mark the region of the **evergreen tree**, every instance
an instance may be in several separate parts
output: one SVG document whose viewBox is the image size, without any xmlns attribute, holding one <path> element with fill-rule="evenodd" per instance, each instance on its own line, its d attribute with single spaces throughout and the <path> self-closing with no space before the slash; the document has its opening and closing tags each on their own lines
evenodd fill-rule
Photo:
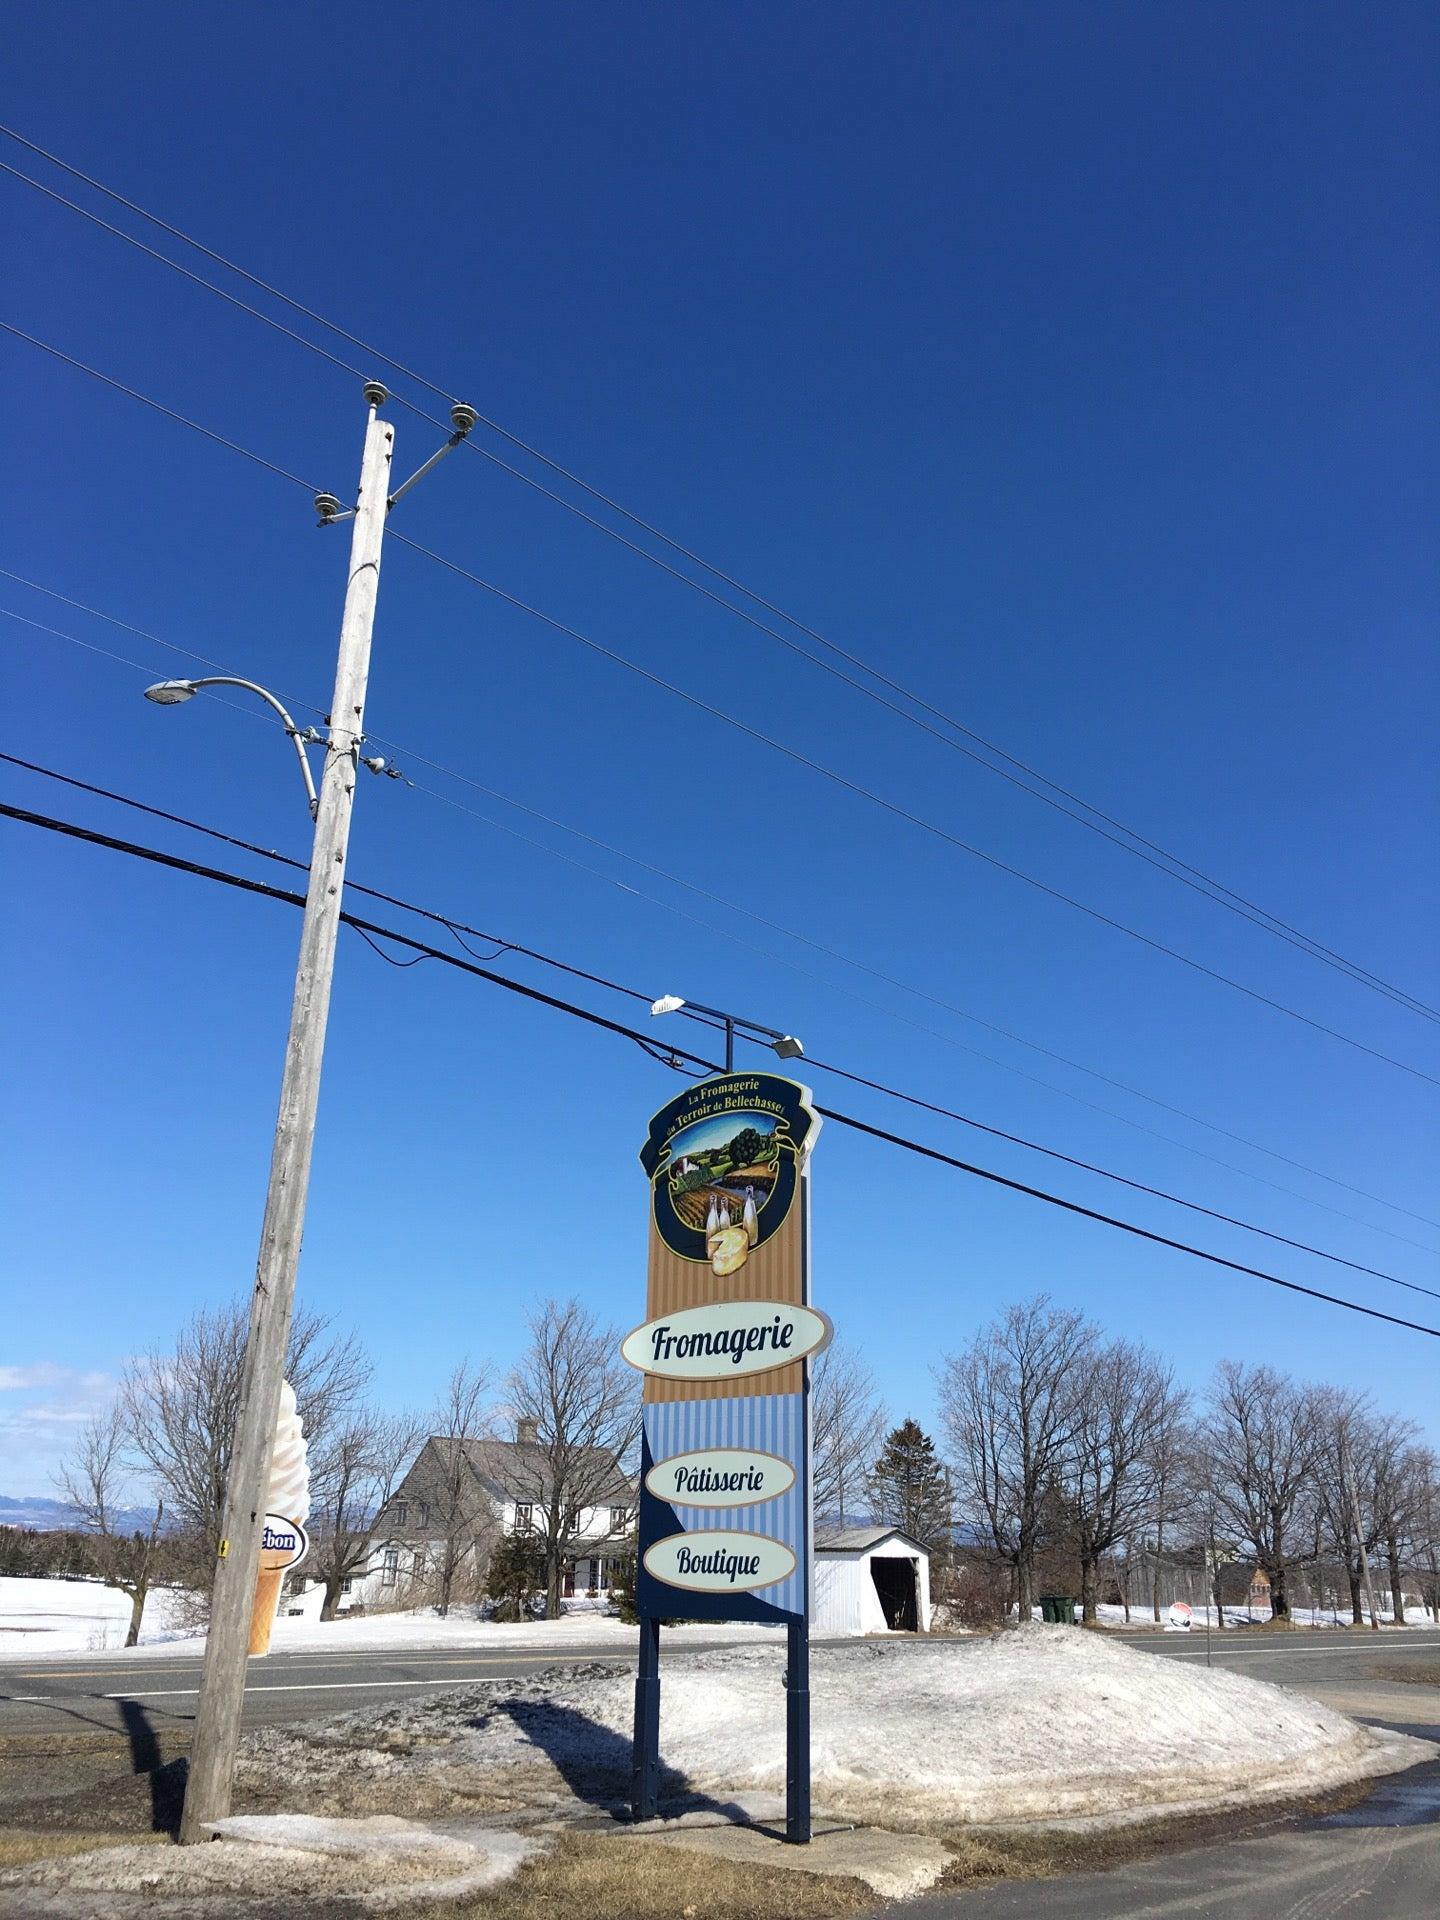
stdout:
<svg viewBox="0 0 1440 1920">
<path fill-rule="evenodd" d="M 871 1501 L 876 1520 L 901 1529 L 934 1553 L 947 1553 L 951 1544 L 950 1502 L 945 1470 L 936 1454 L 934 1443 L 911 1417 L 890 1431 L 871 1474 Z"/>
</svg>

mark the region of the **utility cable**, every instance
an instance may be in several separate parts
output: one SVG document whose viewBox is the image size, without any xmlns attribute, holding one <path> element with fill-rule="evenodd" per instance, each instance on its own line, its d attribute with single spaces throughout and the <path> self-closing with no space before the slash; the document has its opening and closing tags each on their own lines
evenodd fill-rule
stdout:
<svg viewBox="0 0 1440 1920">
<path fill-rule="evenodd" d="M 1001 778 L 1137 858 L 1290 945 L 1425 1018 L 1440 1021 L 1440 1012 L 1298 929 L 1052 779 L 699 554 L 488 416 L 480 415 L 482 425 L 614 513 L 921 711 L 900 706 L 724 597 L 471 438 L 464 443 L 497 467 L 705 598 Z M 0 125 L 7 137 L 285 305 L 444 400 L 448 391 L 380 350 L 9 127 Z M 0 161 L 0 170 L 355 378 L 362 371 L 313 340 L 17 168 Z M 444 422 L 399 394 L 396 402 L 443 430 Z M 953 736 L 961 735 L 1007 764 L 998 766 Z M 919 716 L 929 714 L 951 732 L 942 732 Z"/>
<path fill-rule="evenodd" d="M 966 841 L 949 830 L 713 704 L 468 569 L 392 528 L 389 537 L 462 579 L 573 640 L 771 750 L 964 853 L 1198 973 L 1304 1025 L 1438 1088 L 1440 1078 L 1365 1043 L 1189 956 Z"/>
<path fill-rule="evenodd" d="M 816 1112 L 839 1125 L 1084 1218 L 1232 1271 L 1430 1337 L 1440 1338 L 1440 1330 L 1298 1283 L 1178 1240 L 958 1158 L 923 1143 L 822 1105 Z M 340 920 L 359 931 L 380 938 L 648 1048 L 654 1044 L 652 1037 L 600 1014 L 503 975 L 390 928 L 342 910 Z M 305 904 L 302 895 L 1 802 L 0 816 L 300 908 Z M 718 1063 L 676 1046 L 671 1052 L 712 1073 L 722 1071 Z"/>
<path fill-rule="evenodd" d="M 800 931 L 501 792 L 381 735 L 370 733 L 371 740 L 552 827 L 845 965 L 1109 1086 L 1254 1151 L 1427 1225 L 1440 1227 L 1438 1222 L 1192 1113 L 972 1013 L 946 998 L 830 947 Z M 566 853 L 435 788 L 407 779 L 413 789 L 637 899 L 643 900 L 885 1015 L 1087 1109 L 1259 1184 L 1427 1253 L 1434 1251 L 1417 1241 L 1228 1161 L 1035 1074 L 802 966 L 790 957 L 758 945 Z M 1 575 L 194 659 L 203 656 L 2 567 Z M 2 607 L 0 613 L 146 673 L 147 667 Z M 223 702 L 260 720 L 266 717 L 236 702 Z M 291 699 L 289 704 L 320 713 L 319 707 Z"/>
<path fill-rule="evenodd" d="M 241 456 L 275 475 L 303 488 L 313 496 L 317 489 L 294 473 L 263 456 L 92 366 L 52 344 L 31 334 L 7 321 L 0 319 L 0 329 L 44 352 L 73 369 L 134 400 L 213 443 Z"/>
<path fill-rule="evenodd" d="M 855 1084 L 1089 1173 L 1371 1277 L 1439 1299 L 1439 1292 L 1155 1187 L 828 1062 L 807 1055 L 807 1065 Z M 640 1003 L 648 1003 L 645 993 L 515 942 L 477 931 L 450 917 L 351 880 L 350 890 L 443 925 L 472 958 L 482 958 L 467 946 L 461 931 L 496 943 L 496 952 L 483 958 L 493 960 L 506 951 L 525 956 Z M 184 816 L 2 751 L 0 760 L 79 790 L 194 831 L 244 851 L 308 872 L 305 862 L 247 841 Z M 686 1016 L 711 1029 L 723 1025 L 687 1007 Z M 408 967 L 415 961 L 391 962 Z M 392 958 L 377 947 L 383 959 Z"/>
<path fill-rule="evenodd" d="M 961 838 L 949 830 L 740 719 L 487 580 L 458 563 L 392 529 L 389 537 L 434 563 L 696 708 L 844 789 L 964 853 L 1198 973 L 1343 1044 L 1438 1088 L 1440 1078 L 1328 1025 L 1144 933 Z M 0 327 L 78 370 L 313 493 L 314 489 L 296 475 L 1 319 Z"/>
</svg>

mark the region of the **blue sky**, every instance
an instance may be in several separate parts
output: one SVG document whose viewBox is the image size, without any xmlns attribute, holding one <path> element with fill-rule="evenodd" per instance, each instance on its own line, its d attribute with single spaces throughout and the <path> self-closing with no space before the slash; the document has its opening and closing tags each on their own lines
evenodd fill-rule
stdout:
<svg viewBox="0 0 1440 1920">
<path fill-rule="evenodd" d="M 61 4 L 12 20 L 2 118 L 446 387 L 1016 755 L 1374 972 L 1435 1004 L 1436 14 L 1426 6 L 501 7 L 311 10 Z M 732 1006 L 803 1037 L 812 1054 L 1425 1286 L 1437 1286 L 1436 1088 L 1150 952 L 775 754 L 391 541 L 384 562 L 368 724 L 418 786 L 368 780 L 358 794 L 352 874 L 638 988 Z M 292 911 L 0 822 L 7 900 L 0 1488 L 43 1493 L 57 1446 L 126 1359 L 251 1280 L 298 928 Z M 396 972 L 348 934 L 341 947 L 300 1294 L 368 1342 L 386 1401 L 424 1406 L 459 1353 L 508 1363 L 534 1300 L 576 1292 L 623 1328 L 642 1317 L 646 1204 L 634 1154 L 676 1079 L 637 1049 L 429 964 Z M 1440 1073 L 1434 1027 L 1153 872 L 738 622 L 481 459 L 458 453 L 395 511 L 391 526 L 901 806 L 1370 1047 Z M 870 1362 L 896 1414 L 933 1415 L 929 1365 L 1005 1302 L 1041 1288 L 1169 1354 L 1196 1386 L 1228 1355 L 1357 1385 L 1436 1435 L 1434 1343 L 1167 1253 L 828 1126 L 815 1156 L 815 1297 Z M 5 336 L 6 568 L 321 708 L 329 697 L 347 538 L 317 531 L 304 493 Z M 2 175 L 8 319 L 321 486 L 352 491 L 364 421 L 356 381 Z M 257 715 L 211 699 L 163 712 L 138 697 L 182 657 L 2 578 L 0 605 L 136 662 L 132 667 L 4 618 L 5 749 L 300 856 L 308 827 L 285 741 Z M 816 1076 L 816 1097 L 989 1166 L 1306 1283 L 1440 1325 L 1440 1305 Z M 254 874 L 265 864 L 2 766 L 6 799 Z M 397 468 L 419 464 L 437 436 L 397 408 Z M 1123 1090 L 1127 1087 L 1336 1178 L 1335 1185 Z M 7 141 L 0 158 L 87 199 Z M 719 896 L 707 899 L 592 843 L 596 839 Z M 582 986 L 575 997 L 622 1018 L 628 1004 Z M 555 1142 L 583 1164 L 556 1188 Z"/>
</svg>

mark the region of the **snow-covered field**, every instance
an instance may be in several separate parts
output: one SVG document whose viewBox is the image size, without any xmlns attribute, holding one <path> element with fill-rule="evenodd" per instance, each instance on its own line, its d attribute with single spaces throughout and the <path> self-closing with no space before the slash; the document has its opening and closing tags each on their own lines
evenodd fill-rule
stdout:
<svg viewBox="0 0 1440 1920">
<path fill-rule="evenodd" d="M 123 1648 L 132 1608 L 127 1596 L 96 1581 L 0 1576 L 0 1657 L 17 1655 L 29 1658 L 36 1654 L 90 1652 Z M 175 1643 L 182 1632 L 175 1623 L 176 1595 L 170 1590 L 157 1590 L 148 1597 L 142 1623 L 142 1643 Z"/>
<path fill-rule="evenodd" d="M 443 1620 L 431 1609 L 318 1621 L 319 1588 L 283 1605 L 271 1641 L 272 1652 L 362 1652 L 448 1650 L 542 1650 L 550 1645 L 633 1651 L 637 1631 L 591 1603 L 580 1602 L 558 1622 L 536 1621 L 503 1626 L 477 1617 L 473 1608 L 459 1608 Z M 0 1658 L 17 1655 L 27 1659 L 84 1652 L 122 1653 L 131 1608 L 125 1596 L 96 1582 L 0 1577 Z M 140 1641 L 148 1656 L 191 1656 L 203 1650 L 204 1635 L 182 1630 L 175 1622 L 176 1595 L 159 1591 L 148 1598 Z M 705 1638 L 752 1644 L 783 1640 L 783 1629 L 736 1625 L 705 1629 Z M 302 1617 L 289 1617 L 286 1607 L 304 1603 Z"/>
<path fill-rule="evenodd" d="M 874 1642 L 817 1647 L 812 1660 L 813 1775 L 816 1804 L 831 1813 L 904 1827 L 940 1823 L 1054 1819 L 1296 1796 L 1434 1757 L 1429 1744 L 1372 1732 L 1316 1702 L 1245 1677 L 1145 1654 L 1115 1638 L 1033 1625 L 996 1636 L 896 1647 Z M 368 1784 L 382 1798 L 400 1791 L 424 1806 L 456 1792 L 519 1798 L 573 1790 L 602 1799 L 623 1794 L 628 1780 L 634 1702 L 632 1677 L 607 1667 L 580 1666 L 533 1681 L 496 1682 L 304 1727 L 258 1731 L 246 1743 L 245 1768 L 258 1776 L 363 1804 Z M 663 1675 L 660 1746 L 673 1785 L 717 1798 L 784 1792 L 784 1704 L 777 1649 L 750 1647 L 708 1652 Z"/>
<path fill-rule="evenodd" d="M 1132 1606 L 1128 1623 L 1122 1606 L 1102 1604 L 1097 1607 L 1098 1623 L 1105 1627 L 1147 1631 L 1157 1631 L 1149 1606 Z M 1349 1609 L 1293 1607 L 1290 1618 L 1296 1628 L 1321 1629 L 1347 1628 L 1352 1624 Z M 1266 1625 L 1272 1619 L 1268 1608 L 1251 1610 L 1227 1605 L 1224 1610 L 1223 1626 L 1226 1631 Z M 1193 1631 L 1204 1632 L 1208 1619 L 1212 1631 L 1220 1627 L 1216 1608 L 1193 1605 Z M 1434 1624 L 1417 1603 L 1407 1608 L 1406 1626 L 1410 1628 L 1432 1628 Z M 1381 1622 L 1388 1630 L 1394 1621 L 1387 1604 L 1380 1609 Z M 1160 1630 L 1169 1630 L 1169 1608 L 1162 1608 Z"/>
</svg>

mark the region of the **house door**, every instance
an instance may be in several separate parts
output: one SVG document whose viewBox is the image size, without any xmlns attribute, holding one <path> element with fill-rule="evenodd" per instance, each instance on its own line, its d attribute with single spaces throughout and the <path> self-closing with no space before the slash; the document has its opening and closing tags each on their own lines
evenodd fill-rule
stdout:
<svg viewBox="0 0 1440 1920">
<path fill-rule="evenodd" d="M 907 1558 L 876 1558 L 870 1561 L 870 1571 L 887 1626 L 893 1629 L 918 1632 L 917 1582 L 915 1562 Z"/>
</svg>

